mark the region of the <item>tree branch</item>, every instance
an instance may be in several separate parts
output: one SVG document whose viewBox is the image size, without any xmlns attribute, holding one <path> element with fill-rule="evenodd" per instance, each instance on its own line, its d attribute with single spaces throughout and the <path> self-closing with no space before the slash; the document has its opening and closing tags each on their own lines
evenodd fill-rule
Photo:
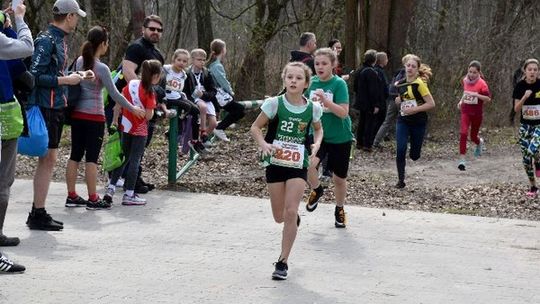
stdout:
<svg viewBox="0 0 540 304">
<path fill-rule="evenodd" d="M 244 9 L 237 15 L 233 17 L 228 16 L 222 13 L 221 12 L 213 3 L 211 0 L 208 0 L 209 4 L 216 14 L 222 17 L 230 20 L 233 21 L 237 19 L 243 15 L 246 12 L 252 8 L 256 5 L 256 2 L 250 5 Z"/>
</svg>

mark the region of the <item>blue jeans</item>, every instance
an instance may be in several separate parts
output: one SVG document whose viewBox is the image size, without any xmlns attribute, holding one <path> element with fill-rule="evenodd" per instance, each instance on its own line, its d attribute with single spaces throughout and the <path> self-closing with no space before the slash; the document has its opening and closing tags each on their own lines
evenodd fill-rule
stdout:
<svg viewBox="0 0 540 304">
<path fill-rule="evenodd" d="M 426 127 L 426 123 L 409 124 L 398 119 L 396 127 L 396 140 L 397 144 L 396 161 L 399 181 L 404 181 L 405 177 L 405 171 L 407 147 L 409 140 L 410 142 L 410 158 L 414 161 L 418 160 L 421 155 L 421 150 L 424 138 Z"/>
</svg>

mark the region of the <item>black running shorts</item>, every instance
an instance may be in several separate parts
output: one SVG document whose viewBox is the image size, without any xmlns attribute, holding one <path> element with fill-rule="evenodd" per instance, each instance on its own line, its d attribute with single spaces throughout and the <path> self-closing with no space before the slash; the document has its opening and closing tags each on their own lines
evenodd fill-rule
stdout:
<svg viewBox="0 0 540 304">
<path fill-rule="evenodd" d="M 269 165 L 266 169 L 266 182 L 271 183 L 284 182 L 290 179 L 296 178 L 300 178 L 307 181 L 307 168 L 298 169 L 296 168 L 291 168 L 273 165 Z"/>
<path fill-rule="evenodd" d="M 48 135 L 49 139 L 48 146 L 49 149 L 58 149 L 62 133 L 64 121 L 64 109 L 57 109 L 45 108 L 40 106 L 40 108 L 46 127 L 48 131 Z"/>
<path fill-rule="evenodd" d="M 349 165 L 349 161 L 351 149 L 351 142 L 342 143 L 338 144 L 327 143 L 323 141 L 318 152 L 316 156 L 322 161 L 328 155 L 328 161 L 327 168 L 337 176 L 341 178 L 346 178 L 348 173 Z"/>
</svg>

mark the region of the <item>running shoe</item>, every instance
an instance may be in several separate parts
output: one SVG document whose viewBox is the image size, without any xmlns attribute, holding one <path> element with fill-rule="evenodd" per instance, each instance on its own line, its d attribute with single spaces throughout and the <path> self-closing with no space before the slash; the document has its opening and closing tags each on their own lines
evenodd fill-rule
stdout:
<svg viewBox="0 0 540 304">
<path fill-rule="evenodd" d="M 106 191 L 105 196 L 104 194 L 103 201 L 104 201 L 111 205 L 112 205 L 113 201 L 113 197 L 115 193 L 115 189 L 111 188 L 107 188 Z"/>
<path fill-rule="evenodd" d="M 225 142 L 230 142 L 230 140 L 227 136 L 224 130 L 216 129 L 214 129 L 213 132 L 214 135 L 219 139 Z"/>
<path fill-rule="evenodd" d="M 335 227 L 338 228 L 345 228 L 346 226 L 346 214 L 343 207 L 340 207 L 336 206 L 335 209 Z"/>
<path fill-rule="evenodd" d="M 317 208 L 319 199 L 321 198 L 324 192 L 322 185 L 317 188 L 312 190 L 308 199 L 308 201 L 306 205 L 306 209 L 308 212 L 312 212 Z"/>
<path fill-rule="evenodd" d="M 0 253 L 0 274 L 9 274 L 22 273 L 27 269 L 22 265 L 20 265 L 13 262 L 6 256 L 4 254 Z"/>
<path fill-rule="evenodd" d="M 51 216 L 51 215 L 46 212 L 45 209 L 35 209 L 30 212 L 26 222 L 26 225 L 32 230 L 56 231 L 64 230 L 63 223 L 59 221 L 55 221 Z"/>
<path fill-rule="evenodd" d="M 529 198 L 533 199 L 537 197 L 538 195 L 538 188 L 534 186 L 531 186 L 531 187 L 528 192 L 527 190 L 526 196 Z"/>
<path fill-rule="evenodd" d="M 485 147 L 483 138 L 480 138 L 480 142 L 479 143 L 476 147 L 474 152 L 474 156 L 476 157 L 480 157 L 481 156 L 483 151 L 485 151 Z"/>
<path fill-rule="evenodd" d="M 123 178 L 119 178 L 117 181 L 116 186 L 119 187 L 123 187 L 125 182 L 125 179 Z"/>
<path fill-rule="evenodd" d="M 99 198 L 95 201 L 91 201 L 89 200 L 86 207 L 87 210 L 93 210 L 91 211 L 98 210 L 107 210 L 111 209 L 112 204 L 100 198 Z"/>
<path fill-rule="evenodd" d="M 275 271 L 272 274 L 272 279 L 275 280 L 285 280 L 287 279 L 288 265 L 282 261 L 277 261 L 279 262 L 274 263 L 275 267 Z"/>
<path fill-rule="evenodd" d="M 20 243 L 20 239 L 17 237 L 8 237 L 4 235 L 0 234 L 0 246 L 7 247 L 16 246 Z"/>
<path fill-rule="evenodd" d="M 203 155 L 209 152 L 209 148 L 208 150 L 199 140 L 192 140 L 189 142 L 189 146 L 199 154 Z"/>
<path fill-rule="evenodd" d="M 332 176 L 323 175 L 320 177 L 320 181 L 323 186 L 328 187 L 330 185 L 331 177 Z"/>
<path fill-rule="evenodd" d="M 405 185 L 404 181 L 398 181 L 398 182 L 395 186 L 395 188 L 400 189 L 401 189 L 405 188 L 406 184 Z"/>
<path fill-rule="evenodd" d="M 65 207 L 71 208 L 80 207 L 85 207 L 87 203 L 88 202 L 81 197 L 77 195 L 75 198 L 71 198 L 68 196 L 66 200 Z"/>
<path fill-rule="evenodd" d="M 460 160 L 458 164 L 458 169 L 461 171 L 465 171 L 466 169 L 466 161 L 464 160 Z"/>
<path fill-rule="evenodd" d="M 122 205 L 131 206 L 135 206 L 146 205 L 146 199 L 140 197 L 136 194 L 135 194 L 132 196 L 125 194 L 124 193 L 122 200 Z"/>
</svg>

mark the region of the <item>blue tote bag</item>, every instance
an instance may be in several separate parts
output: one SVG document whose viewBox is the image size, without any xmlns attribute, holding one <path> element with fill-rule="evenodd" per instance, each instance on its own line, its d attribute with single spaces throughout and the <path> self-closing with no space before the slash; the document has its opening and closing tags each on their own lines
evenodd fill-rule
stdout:
<svg viewBox="0 0 540 304">
<path fill-rule="evenodd" d="M 25 155 L 32 156 L 37 156 L 41 157 L 46 155 L 48 150 L 48 131 L 44 119 L 40 110 L 38 106 L 32 106 L 27 112 L 28 129 L 29 137 L 18 137 L 18 153 Z"/>
</svg>

